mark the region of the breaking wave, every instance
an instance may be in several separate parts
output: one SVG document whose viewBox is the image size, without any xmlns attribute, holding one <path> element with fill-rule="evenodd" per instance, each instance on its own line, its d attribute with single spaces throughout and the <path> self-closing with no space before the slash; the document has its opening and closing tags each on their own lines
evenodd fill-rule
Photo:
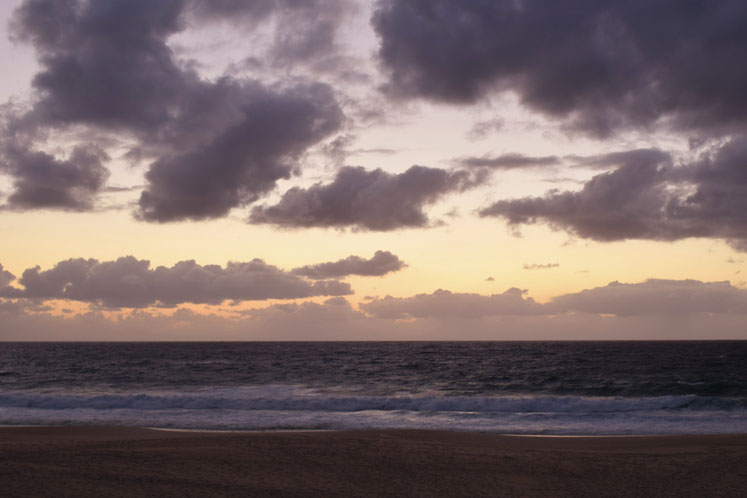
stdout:
<svg viewBox="0 0 747 498">
<path fill-rule="evenodd" d="M 277 388 L 253 389 L 232 388 L 211 392 L 127 393 L 105 394 L 15 393 L 0 394 L 0 408 L 30 408 L 46 410 L 90 409 L 101 410 L 129 409 L 136 410 L 232 410 L 354 412 L 374 410 L 381 411 L 440 412 L 552 413 L 618 413 L 659 410 L 747 410 L 747 400 L 742 398 L 708 397 L 692 395 L 630 398 L 610 397 L 548 396 L 443 396 L 439 395 L 401 396 L 364 396 L 321 393 L 301 389 L 295 390 L 279 385 Z"/>
</svg>

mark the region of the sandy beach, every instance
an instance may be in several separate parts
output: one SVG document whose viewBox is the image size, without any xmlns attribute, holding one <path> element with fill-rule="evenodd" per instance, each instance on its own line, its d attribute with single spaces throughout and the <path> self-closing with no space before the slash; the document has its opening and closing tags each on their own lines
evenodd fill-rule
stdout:
<svg viewBox="0 0 747 498">
<path fill-rule="evenodd" d="M 10 427 L 0 429 L 0 488 L 3 496 L 680 496 L 747 496 L 747 435 L 586 437 L 526 437 L 476 433 L 414 430 L 248 433 L 183 432 L 121 427 Z"/>
</svg>

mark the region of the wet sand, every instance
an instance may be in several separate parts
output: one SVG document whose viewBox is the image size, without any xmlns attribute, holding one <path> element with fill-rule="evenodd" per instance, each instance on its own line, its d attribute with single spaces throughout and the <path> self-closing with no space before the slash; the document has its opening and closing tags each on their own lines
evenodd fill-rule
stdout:
<svg viewBox="0 0 747 498">
<path fill-rule="evenodd" d="M 0 495 L 5 496 L 453 496 L 747 496 L 747 435 L 586 437 L 523 437 L 441 431 L 397 430 L 318 432 L 242 433 L 178 432 L 116 427 L 25 427 L 21 428 L 0 428 Z"/>
</svg>

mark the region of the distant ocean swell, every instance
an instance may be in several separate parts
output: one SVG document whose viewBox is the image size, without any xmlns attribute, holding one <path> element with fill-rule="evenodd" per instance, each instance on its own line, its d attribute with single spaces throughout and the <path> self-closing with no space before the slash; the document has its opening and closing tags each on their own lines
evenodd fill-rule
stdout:
<svg viewBox="0 0 747 498">
<path fill-rule="evenodd" d="M 747 400 L 740 398 L 699 397 L 694 395 L 633 398 L 554 396 L 443 396 L 436 395 L 368 396 L 338 395 L 290 386 L 266 386 L 259 388 L 229 388 L 188 392 L 89 394 L 35 393 L 7 393 L 0 395 L 0 424 L 106 424 L 150 426 L 168 428 L 248 430 L 295 429 L 416 428 L 463 430 L 485 430 L 493 432 L 549 434 L 639 434 L 747 432 Z"/>
<path fill-rule="evenodd" d="M 0 425 L 103 424 L 171 428 L 240 430 L 418 428 L 533 434 L 651 434 L 747 433 L 747 342 L 491 343 L 58 343 L 0 344 Z"/>
<path fill-rule="evenodd" d="M 652 410 L 747 410 L 747 398 L 704 397 L 692 395 L 633 398 L 559 396 L 344 396 L 321 394 L 311 394 L 310 390 L 294 396 L 287 396 L 282 388 L 279 396 L 270 396 L 267 387 L 259 397 L 254 389 L 247 392 L 233 387 L 233 395 L 208 393 L 110 394 L 75 395 L 53 394 L 15 393 L 0 394 L 0 408 L 33 408 L 43 410 L 86 409 L 106 410 L 119 409 L 150 410 L 214 410 L 225 409 L 250 411 L 255 410 L 352 412 L 369 410 L 390 411 L 404 410 L 418 412 L 531 412 L 591 413 L 619 413 Z"/>
</svg>

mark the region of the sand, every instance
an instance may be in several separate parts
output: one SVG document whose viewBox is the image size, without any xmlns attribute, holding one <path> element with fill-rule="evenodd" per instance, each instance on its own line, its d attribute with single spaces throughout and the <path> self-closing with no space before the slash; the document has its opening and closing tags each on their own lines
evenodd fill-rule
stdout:
<svg viewBox="0 0 747 498">
<path fill-rule="evenodd" d="M 241 433 L 170 432 L 136 428 L 96 427 L 28 427 L 0 429 L 0 496 L 452 496 L 722 496 L 747 497 L 747 435 L 607 437 L 579 437 L 569 438 L 504 436 L 492 434 L 402 430 L 318 432 Z"/>
</svg>

